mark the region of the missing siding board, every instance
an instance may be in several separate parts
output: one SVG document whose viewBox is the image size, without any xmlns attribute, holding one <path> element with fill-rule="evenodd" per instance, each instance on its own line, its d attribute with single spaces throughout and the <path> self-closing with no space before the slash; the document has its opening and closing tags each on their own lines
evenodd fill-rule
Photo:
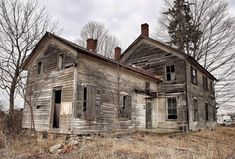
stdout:
<svg viewBox="0 0 235 159">
<path fill-rule="evenodd" d="M 167 54 L 164 55 L 166 56 L 171 56 L 172 54 L 171 53 L 167 53 Z"/>
<path fill-rule="evenodd" d="M 43 105 L 38 105 L 37 104 L 36 109 L 40 109 L 42 106 Z"/>
</svg>

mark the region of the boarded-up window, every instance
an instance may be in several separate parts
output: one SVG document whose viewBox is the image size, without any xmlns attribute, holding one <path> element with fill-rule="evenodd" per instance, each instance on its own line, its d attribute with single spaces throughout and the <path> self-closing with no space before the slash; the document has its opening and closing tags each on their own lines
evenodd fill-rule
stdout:
<svg viewBox="0 0 235 159">
<path fill-rule="evenodd" d="M 131 100 L 131 96 L 127 95 L 120 95 L 120 99 L 119 114 L 119 118 L 131 119 L 131 106 L 132 108 Z"/>
<path fill-rule="evenodd" d="M 84 86 L 80 84 L 78 84 L 77 89 L 77 100 L 76 105 L 74 110 L 75 112 L 75 118 L 83 118 L 89 120 L 94 120 L 95 118 L 95 109 L 96 101 L 95 103 L 96 97 L 96 88 L 93 86 L 87 85 L 89 86 Z"/>
<path fill-rule="evenodd" d="M 65 68 L 73 67 L 74 65 L 74 58 L 72 56 L 66 55 L 65 56 Z"/>
<path fill-rule="evenodd" d="M 195 70 L 192 66 L 191 68 L 191 82 L 196 85 L 198 84 L 197 74 L 197 70 Z"/>
<path fill-rule="evenodd" d="M 166 66 L 166 80 L 169 81 L 175 80 L 175 66 L 173 65 L 169 65 L 171 66 Z"/>
<path fill-rule="evenodd" d="M 87 100 L 86 98 L 87 102 L 86 115 L 86 120 L 87 120 L 91 121 L 95 119 L 96 99 L 96 88 L 95 86 L 87 85 Z"/>
<path fill-rule="evenodd" d="M 177 119 L 177 107 L 176 98 L 169 98 L 167 99 L 168 111 L 168 119 Z"/>
<path fill-rule="evenodd" d="M 198 100 L 196 99 L 194 99 L 194 104 L 193 102 L 194 110 L 194 114 L 193 119 L 194 121 L 198 121 Z"/>
<path fill-rule="evenodd" d="M 204 76 L 203 77 L 203 90 L 208 91 L 208 78 Z"/>
<path fill-rule="evenodd" d="M 38 75 L 42 74 L 42 72 L 43 66 L 41 61 L 40 60 L 37 64 L 37 73 Z"/>
<path fill-rule="evenodd" d="M 81 118 L 83 114 L 83 98 L 84 92 L 83 94 L 84 88 L 81 84 L 78 84 L 77 87 L 77 101 L 74 108 L 74 117 L 77 118 Z"/>
</svg>

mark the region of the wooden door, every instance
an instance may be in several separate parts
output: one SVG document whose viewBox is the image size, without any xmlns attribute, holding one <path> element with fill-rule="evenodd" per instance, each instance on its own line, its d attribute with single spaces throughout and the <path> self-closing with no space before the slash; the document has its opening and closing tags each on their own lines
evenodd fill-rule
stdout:
<svg viewBox="0 0 235 159">
<path fill-rule="evenodd" d="M 152 102 L 151 101 L 147 101 L 146 104 L 146 127 L 147 129 L 151 129 L 152 127 Z"/>
</svg>

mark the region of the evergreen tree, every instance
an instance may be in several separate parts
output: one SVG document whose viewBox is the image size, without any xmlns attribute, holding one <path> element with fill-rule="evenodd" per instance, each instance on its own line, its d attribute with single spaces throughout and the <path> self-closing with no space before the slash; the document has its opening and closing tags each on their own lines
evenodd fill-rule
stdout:
<svg viewBox="0 0 235 159">
<path fill-rule="evenodd" d="M 175 0 L 174 3 L 173 7 L 168 10 L 170 11 L 163 13 L 167 15 L 170 20 L 168 27 L 167 25 L 168 32 L 170 36 L 170 44 L 176 47 L 182 52 L 184 52 L 194 57 L 195 56 L 195 52 L 198 48 L 198 44 L 197 46 L 198 40 L 199 40 L 202 33 L 199 28 L 199 27 L 195 25 L 192 18 L 192 14 L 190 8 L 192 4 L 184 0 Z"/>
</svg>

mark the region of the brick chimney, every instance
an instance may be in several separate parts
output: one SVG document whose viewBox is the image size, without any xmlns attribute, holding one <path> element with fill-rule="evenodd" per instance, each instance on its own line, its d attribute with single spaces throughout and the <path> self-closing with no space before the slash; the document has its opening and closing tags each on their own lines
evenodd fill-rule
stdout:
<svg viewBox="0 0 235 159">
<path fill-rule="evenodd" d="M 141 35 L 144 36 L 149 37 L 149 25 L 146 23 L 142 24 L 141 25 Z"/>
<path fill-rule="evenodd" d="M 91 51 L 95 53 L 96 52 L 97 44 L 97 39 L 95 39 L 89 38 L 91 39 L 87 39 L 87 50 Z"/>
<path fill-rule="evenodd" d="M 119 59 L 121 55 L 121 48 L 119 47 L 115 47 L 115 55 L 114 59 L 116 60 L 120 60 Z"/>
</svg>

